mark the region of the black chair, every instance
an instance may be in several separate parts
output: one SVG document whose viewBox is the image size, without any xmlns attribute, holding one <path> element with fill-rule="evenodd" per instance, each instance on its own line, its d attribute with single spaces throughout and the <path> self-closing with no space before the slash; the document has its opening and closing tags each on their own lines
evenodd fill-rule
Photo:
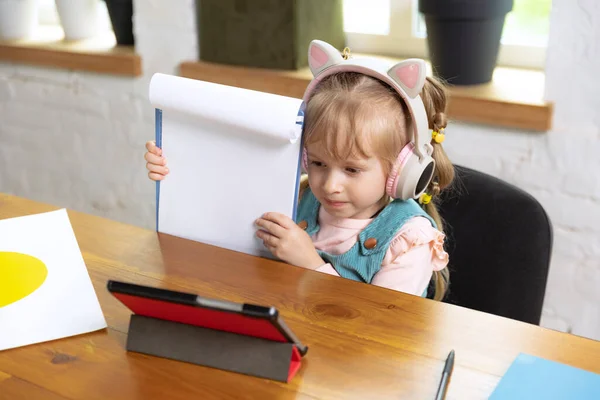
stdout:
<svg viewBox="0 0 600 400">
<path fill-rule="evenodd" d="M 444 221 L 447 238 L 446 249 L 449 254 L 450 284 L 448 293 L 444 301 L 461 306 L 538 325 L 540 321 L 553 241 L 552 225 L 544 209 L 536 199 L 522 190 L 499 179 L 465 167 L 455 166 L 456 180 L 453 189 L 442 194 L 439 206 L 440 213 Z"/>
</svg>

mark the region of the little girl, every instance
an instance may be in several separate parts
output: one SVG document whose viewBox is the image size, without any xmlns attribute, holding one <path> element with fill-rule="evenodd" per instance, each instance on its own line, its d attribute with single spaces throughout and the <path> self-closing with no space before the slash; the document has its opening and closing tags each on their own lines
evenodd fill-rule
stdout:
<svg viewBox="0 0 600 400">
<path fill-rule="evenodd" d="M 423 60 L 410 59 L 391 66 L 378 59 L 354 59 L 340 53 L 328 43 L 314 40 L 309 47 L 309 65 L 314 77 L 304 94 L 303 167 L 307 175 L 301 186 L 297 223 L 287 216 L 272 211 L 261 216 L 255 222 L 260 229 L 256 233 L 273 255 L 290 264 L 437 300 L 443 299 L 449 282 L 448 256 L 443 247 L 442 222 L 435 206 L 435 197 L 453 181 L 454 169 L 440 145 L 444 138 L 446 98 L 443 86 L 432 78 L 427 78 Z M 162 180 L 168 172 L 161 150 L 148 141 L 145 157 L 151 180 Z"/>
</svg>

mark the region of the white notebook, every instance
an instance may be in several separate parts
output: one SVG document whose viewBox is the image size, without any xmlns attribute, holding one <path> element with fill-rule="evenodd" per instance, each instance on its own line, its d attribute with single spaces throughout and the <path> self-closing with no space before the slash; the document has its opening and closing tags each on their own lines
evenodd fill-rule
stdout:
<svg viewBox="0 0 600 400">
<path fill-rule="evenodd" d="M 157 183 L 157 231 L 245 253 L 269 257 L 269 252 L 255 235 L 257 228 L 253 222 L 264 213 L 270 211 L 280 212 L 295 220 L 301 160 L 301 134 L 303 117 L 302 100 L 293 98 L 163 74 L 154 74 L 150 84 L 149 99 L 156 111 L 156 141 L 167 160 L 169 173 L 165 180 Z"/>
</svg>

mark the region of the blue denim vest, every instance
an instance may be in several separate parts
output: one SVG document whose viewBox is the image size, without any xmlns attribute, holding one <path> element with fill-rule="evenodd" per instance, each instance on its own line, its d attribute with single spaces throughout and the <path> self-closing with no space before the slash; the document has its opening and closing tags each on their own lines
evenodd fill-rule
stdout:
<svg viewBox="0 0 600 400">
<path fill-rule="evenodd" d="M 332 265 L 339 275 L 345 278 L 367 283 L 371 282 L 376 273 L 380 270 L 383 259 L 392 241 L 405 222 L 414 217 L 420 216 L 426 218 L 437 228 L 433 219 L 412 199 L 404 201 L 396 199 L 386 206 L 364 230 L 360 233 L 357 241 L 349 251 L 339 255 L 334 255 L 318 250 L 317 251 L 324 260 Z M 299 203 L 297 217 L 297 221 L 306 221 L 307 225 L 306 232 L 311 236 L 319 232 L 318 217 L 320 204 L 310 189 L 306 188 Z M 365 242 L 369 239 L 375 239 L 376 246 L 371 248 L 366 247 Z M 426 289 L 424 296 L 428 293 Z"/>
</svg>

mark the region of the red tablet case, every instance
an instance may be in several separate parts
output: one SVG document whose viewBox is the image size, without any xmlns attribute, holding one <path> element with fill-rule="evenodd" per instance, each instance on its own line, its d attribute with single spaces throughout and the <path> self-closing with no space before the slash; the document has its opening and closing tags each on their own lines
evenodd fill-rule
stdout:
<svg viewBox="0 0 600 400">
<path fill-rule="evenodd" d="M 235 313 L 175 303 L 126 294 L 113 292 L 114 296 L 135 313 L 130 320 L 128 337 L 126 346 L 127 350 L 211 367 L 289 383 L 301 366 L 301 356 L 296 346 L 286 340 L 285 336 L 268 320 Z"/>
</svg>

